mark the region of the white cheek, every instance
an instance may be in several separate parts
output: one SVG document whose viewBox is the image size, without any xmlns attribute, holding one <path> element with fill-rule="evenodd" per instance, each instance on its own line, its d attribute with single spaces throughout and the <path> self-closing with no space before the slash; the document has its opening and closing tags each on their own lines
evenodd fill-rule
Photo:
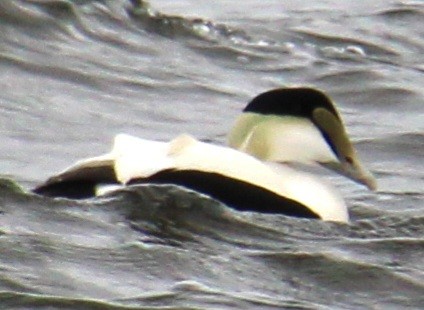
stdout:
<svg viewBox="0 0 424 310">
<path fill-rule="evenodd" d="M 326 162 L 339 161 L 336 157 L 328 144 L 314 124 L 308 120 L 303 118 L 288 117 L 283 119 L 277 124 L 269 124 L 272 126 L 268 132 L 269 136 L 268 153 L 268 161 L 289 162 L 299 162 L 309 164 L 319 162 Z"/>
</svg>

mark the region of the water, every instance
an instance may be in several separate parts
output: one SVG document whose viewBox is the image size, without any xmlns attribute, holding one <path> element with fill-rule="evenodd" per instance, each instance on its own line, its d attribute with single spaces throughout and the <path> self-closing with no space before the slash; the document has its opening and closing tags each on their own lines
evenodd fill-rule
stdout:
<svg viewBox="0 0 424 310">
<path fill-rule="evenodd" d="M 424 32 L 422 25 L 424 6 L 422 1 L 315 1 L 312 5 L 301 1 L 244 1 L 242 5 L 232 1 L 101 1 L 5 0 L 0 2 L 0 176 L 0 268 L 0 304 L 6 309 L 252 309 L 420 309 L 424 307 L 424 228 L 423 207 L 424 171 L 422 165 L 424 150 Z M 353 223 L 346 225 L 233 211 L 206 197 L 176 187 L 162 186 L 141 186 L 102 198 L 82 202 L 46 199 L 29 194 L 28 189 L 80 158 L 107 152 L 115 133 L 124 132 L 149 139 L 168 140 L 183 132 L 222 145 L 232 122 L 250 98 L 263 91 L 286 85 L 307 85 L 322 88 L 334 98 L 363 160 L 378 178 L 379 188 L 375 194 L 339 176 L 323 175 L 339 187 L 349 206 Z"/>
</svg>

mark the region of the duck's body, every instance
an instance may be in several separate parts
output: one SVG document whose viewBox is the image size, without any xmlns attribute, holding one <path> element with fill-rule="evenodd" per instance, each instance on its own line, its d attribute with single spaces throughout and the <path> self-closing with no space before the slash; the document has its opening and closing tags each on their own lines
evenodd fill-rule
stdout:
<svg viewBox="0 0 424 310">
<path fill-rule="evenodd" d="M 116 137 L 111 153 L 81 161 L 50 179 L 34 191 L 40 194 L 73 198 L 88 198 L 96 195 L 96 190 L 107 184 L 163 183 L 180 185 L 208 195 L 236 209 L 246 211 L 257 211 L 267 213 L 281 213 L 292 216 L 324 219 L 344 222 L 348 220 L 347 211 L 343 201 L 335 192 L 312 176 L 286 167 L 283 174 L 275 173 L 273 169 L 253 157 L 230 148 L 201 142 L 187 135 L 182 135 L 167 143 L 141 139 L 121 134 Z M 313 199 L 318 195 L 321 199 Z"/>
<path fill-rule="evenodd" d="M 282 164 L 289 162 L 319 163 L 341 171 L 350 177 L 371 187 L 373 183 L 369 174 L 360 166 L 354 150 L 348 139 L 336 110 L 326 96 L 316 90 L 306 89 L 273 90 L 258 96 L 246 107 L 229 136 L 229 143 L 232 148 L 204 143 L 186 135 L 182 135 L 167 143 L 141 139 L 121 134 L 116 137 L 112 151 L 105 155 L 81 161 L 58 175 L 54 176 L 33 191 L 42 195 L 75 198 L 86 198 L 96 194 L 96 188 L 101 184 L 169 183 L 183 186 L 208 195 L 236 209 L 273 213 L 281 213 L 287 215 L 343 222 L 348 222 L 348 213 L 345 203 L 332 188 L 313 176 Z M 296 105 L 289 109 L 276 109 L 287 96 Z M 279 172 L 257 159 L 280 163 Z M 311 98 L 316 101 L 310 105 Z"/>
</svg>

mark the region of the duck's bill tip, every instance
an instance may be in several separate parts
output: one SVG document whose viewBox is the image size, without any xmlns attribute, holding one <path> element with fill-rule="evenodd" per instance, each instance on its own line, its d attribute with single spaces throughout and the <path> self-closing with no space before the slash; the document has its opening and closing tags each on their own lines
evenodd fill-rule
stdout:
<svg viewBox="0 0 424 310">
<path fill-rule="evenodd" d="M 358 182 L 366 186 L 369 190 L 374 191 L 378 190 L 377 189 L 377 182 L 374 176 L 370 174 L 370 175 L 361 179 L 358 179 Z"/>
<path fill-rule="evenodd" d="M 337 162 L 330 162 L 328 163 L 321 163 L 321 165 L 342 175 L 356 182 L 365 186 L 372 191 L 377 191 L 377 182 L 373 174 L 359 164 L 357 163 L 352 165 L 347 163 L 343 164 Z"/>
<path fill-rule="evenodd" d="M 351 178 L 353 180 L 365 186 L 370 190 L 372 191 L 376 191 L 377 189 L 377 181 L 374 176 L 370 171 L 366 169 L 358 163 L 355 165 L 347 168 L 347 176 Z"/>
</svg>

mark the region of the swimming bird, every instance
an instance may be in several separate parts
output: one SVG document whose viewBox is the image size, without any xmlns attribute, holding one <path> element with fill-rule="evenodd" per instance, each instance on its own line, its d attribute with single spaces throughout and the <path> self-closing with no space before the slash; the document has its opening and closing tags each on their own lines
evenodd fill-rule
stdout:
<svg viewBox="0 0 424 310">
<path fill-rule="evenodd" d="M 94 196 L 100 185 L 111 184 L 129 185 L 143 183 L 176 184 L 210 196 L 229 206 L 242 211 L 256 211 L 268 213 L 280 213 L 293 216 L 344 222 L 349 220 L 347 208 L 343 200 L 333 188 L 313 175 L 292 168 L 286 164 L 294 162 L 323 165 L 373 189 L 375 185 L 374 178 L 361 164 L 344 128 L 343 123 L 332 101 L 322 92 L 313 88 L 283 88 L 272 90 L 259 95 L 250 102 L 236 121 L 228 137 L 229 147 L 221 146 L 203 142 L 184 134 L 168 142 L 151 141 L 122 134 L 116 135 L 111 153 L 83 160 L 51 178 L 33 190 L 35 193 L 47 196 L 74 198 L 86 198 Z M 278 163 L 278 171 L 272 166 L 268 162 Z"/>
</svg>

